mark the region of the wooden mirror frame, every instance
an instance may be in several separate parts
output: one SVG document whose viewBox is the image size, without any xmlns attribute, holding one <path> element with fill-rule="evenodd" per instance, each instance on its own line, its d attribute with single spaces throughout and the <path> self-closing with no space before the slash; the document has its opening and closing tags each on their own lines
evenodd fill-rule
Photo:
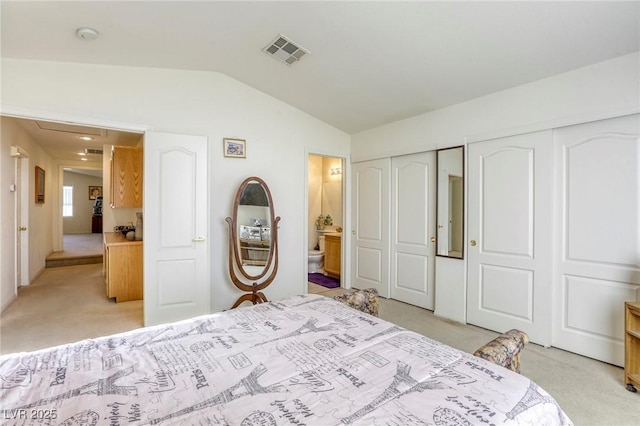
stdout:
<svg viewBox="0 0 640 426">
<path fill-rule="evenodd" d="M 233 206 L 233 216 L 225 219 L 229 225 L 228 240 L 228 266 L 231 279 L 235 286 L 244 292 L 250 292 L 239 297 L 231 309 L 235 308 L 245 301 L 250 301 L 254 304 L 262 303 L 268 301 L 262 290 L 268 286 L 276 277 L 278 266 L 278 225 L 281 218 L 275 216 L 272 197 L 269 188 L 263 180 L 257 177 L 249 177 L 242 182 L 236 193 Z M 253 182 L 258 183 L 264 189 L 269 207 L 269 215 L 271 244 L 266 263 L 261 273 L 257 275 L 251 275 L 243 268 L 240 251 L 240 241 L 238 231 L 238 210 L 243 192 Z M 248 280 L 253 281 L 252 285 L 245 283 L 236 273 L 236 269 L 240 271 L 241 275 Z"/>
</svg>

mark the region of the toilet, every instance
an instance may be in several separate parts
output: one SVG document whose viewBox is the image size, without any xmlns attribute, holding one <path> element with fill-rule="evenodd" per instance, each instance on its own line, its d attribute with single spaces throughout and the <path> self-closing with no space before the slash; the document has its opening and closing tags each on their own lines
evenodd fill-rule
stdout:
<svg viewBox="0 0 640 426">
<path fill-rule="evenodd" d="M 324 249 L 325 239 L 324 235 L 319 235 L 319 250 L 309 250 L 308 255 L 308 273 L 323 273 L 324 261 Z"/>
</svg>

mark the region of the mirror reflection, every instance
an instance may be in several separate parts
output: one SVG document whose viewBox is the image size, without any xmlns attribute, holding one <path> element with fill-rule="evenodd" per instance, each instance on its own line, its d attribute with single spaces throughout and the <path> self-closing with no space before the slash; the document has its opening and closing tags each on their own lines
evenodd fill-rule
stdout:
<svg viewBox="0 0 640 426">
<path fill-rule="evenodd" d="M 262 184 L 256 181 L 249 181 L 241 191 L 237 212 L 238 241 L 240 265 L 249 276 L 257 276 L 261 274 L 266 266 L 271 248 L 271 220 L 269 200 Z"/>
<path fill-rule="evenodd" d="M 437 181 L 437 225 L 438 229 L 437 246 L 437 255 L 442 256 L 463 259 L 463 245 L 464 229 L 463 225 L 464 213 L 464 147 L 460 146 L 437 151 L 437 168 L 438 172 Z"/>
</svg>

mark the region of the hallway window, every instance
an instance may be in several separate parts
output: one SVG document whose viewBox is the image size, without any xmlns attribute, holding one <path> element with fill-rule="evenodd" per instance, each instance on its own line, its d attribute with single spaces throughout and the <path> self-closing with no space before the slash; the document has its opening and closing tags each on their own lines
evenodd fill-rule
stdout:
<svg viewBox="0 0 640 426">
<path fill-rule="evenodd" d="M 63 186 L 63 217 L 73 217 L 73 186 Z"/>
</svg>

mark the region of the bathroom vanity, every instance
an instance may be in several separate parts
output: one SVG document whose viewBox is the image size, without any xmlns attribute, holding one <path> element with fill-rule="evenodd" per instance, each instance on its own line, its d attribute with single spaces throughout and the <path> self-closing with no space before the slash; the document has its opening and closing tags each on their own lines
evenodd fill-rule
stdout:
<svg viewBox="0 0 640 426">
<path fill-rule="evenodd" d="M 341 234 L 327 234 L 325 237 L 325 260 L 324 265 L 325 275 L 331 276 L 336 278 L 340 278 L 341 268 Z"/>
</svg>

